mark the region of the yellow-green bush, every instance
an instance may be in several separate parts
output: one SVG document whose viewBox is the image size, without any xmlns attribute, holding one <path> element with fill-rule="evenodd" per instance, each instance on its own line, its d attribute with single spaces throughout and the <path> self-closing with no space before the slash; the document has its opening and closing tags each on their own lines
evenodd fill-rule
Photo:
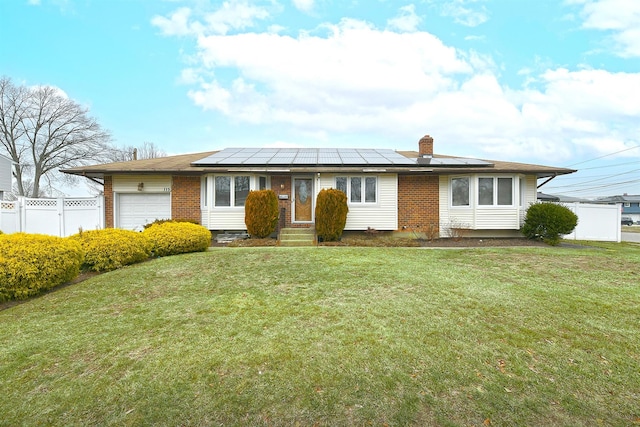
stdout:
<svg viewBox="0 0 640 427">
<path fill-rule="evenodd" d="M 210 245 L 211 239 L 211 234 L 209 230 L 203 226 L 187 222 L 176 222 L 170 221 L 152 225 L 142 232 L 148 238 L 152 245 L 152 251 L 155 256 L 165 256 L 193 252 L 206 251 Z"/>
<path fill-rule="evenodd" d="M 56 286 L 70 281 L 78 275 L 83 257 L 82 247 L 76 242 L 59 237 L 36 234 L 15 233 L 0 235 L 0 301 L 16 299 L 24 299 Z"/>
<path fill-rule="evenodd" d="M 83 248 L 85 256 L 83 268 L 97 272 L 108 271 L 146 260 L 151 255 L 151 246 L 149 240 L 141 233 L 127 230 L 112 228 L 84 231 L 69 237 L 69 239 L 79 242 Z"/>
<path fill-rule="evenodd" d="M 245 224 L 247 227 L 247 231 L 252 237 L 265 238 L 275 231 L 277 226 L 279 213 L 277 196 L 273 190 L 260 190 L 258 191 L 250 191 L 245 202 Z"/>
</svg>

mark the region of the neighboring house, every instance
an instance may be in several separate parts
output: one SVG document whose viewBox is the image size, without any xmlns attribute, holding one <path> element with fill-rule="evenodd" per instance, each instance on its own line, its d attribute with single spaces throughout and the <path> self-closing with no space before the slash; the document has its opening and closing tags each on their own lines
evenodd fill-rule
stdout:
<svg viewBox="0 0 640 427">
<path fill-rule="evenodd" d="M 282 225 L 286 227 L 312 227 L 314 222 L 315 199 L 321 189 L 334 188 L 343 190 L 347 194 L 349 211 L 345 230 L 368 230 L 420 231 L 430 227 L 439 227 L 441 234 L 454 227 L 470 229 L 469 235 L 486 236 L 516 235 L 521 226 L 527 207 L 536 200 L 537 180 L 575 172 L 569 169 L 537 165 L 446 156 L 433 154 L 433 138 L 427 135 L 419 141 L 419 151 L 397 151 L 386 149 L 298 148 L 229 148 L 224 150 L 160 158 L 71 168 L 62 172 L 104 180 L 106 226 L 133 229 L 156 219 L 196 220 L 210 230 L 221 231 L 246 230 L 244 219 L 244 202 L 250 190 L 272 189 L 279 198 Z"/>
<path fill-rule="evenodd" d="M 0 200 L 4 200 L 5 194 L 9 193 L 12 189 L 12 168 L 13 162 L 10 158 L 0 155 Z"/>
<path fill-rule="evenodd" d="M 630 217 L 634 223 L 638 223 L 640 220 L 640 195 L 629 195 L 625 192 L 623 195 L 619 195 L 601 198 L 597 200 L 597 203 L 612 203 L 621 204 L 622 211 L 622 217 Z"/>
</svg>

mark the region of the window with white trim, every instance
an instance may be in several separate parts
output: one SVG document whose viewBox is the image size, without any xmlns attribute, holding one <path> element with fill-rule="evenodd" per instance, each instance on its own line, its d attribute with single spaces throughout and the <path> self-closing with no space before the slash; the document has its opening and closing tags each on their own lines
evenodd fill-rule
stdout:
<svg viewBox="0 0 640 427">
<path fill-rule="evenodd" d="M 485 206 L 513 206 L 513 178 L 509 177 L 478 177 L 478 205 Z"/>
<path fill-rule="evenodd" d="M 239 207 L 243 207 L 250 190 L 250 176 L 233 176 L 222 175 L 214 177 L 214 207 L 228 207 L 232 206 Z"/>
<path fill-rule="evenodd" d="M 362 203 L 367 204 L 372 204 L 377 202 L 377 177 L 367 176 L 341 176 L 336 178 L 336 189 L 343 191 L 347 196 L 349 204 L 358 204 Z"/>
<path fill-rule="evenodd" d="M 455 177 L 451 179 L 452 200 L 451 201 L 452 206 L 470 206 L 470 177 Z"/>
<path fill-rule="evenodd" d="M 481 176 L 475 180 L 477 191 L 477 206 L 514 206 L 514 177 L 497 177 Z M 470 194 L 472 186 L 472 177 L 453 177 L 450 182 L 451 184 L 451 206 L 456 207 L 465 207 L 471 205 Z"/>
</svg>

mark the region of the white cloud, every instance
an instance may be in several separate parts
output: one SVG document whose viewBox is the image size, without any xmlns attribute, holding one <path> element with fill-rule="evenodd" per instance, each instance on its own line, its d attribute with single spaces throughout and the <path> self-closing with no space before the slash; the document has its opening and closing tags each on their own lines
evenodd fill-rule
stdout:
<svg viewBox="0 0 640 427">
<path fill-rule="evenodd" d="M 284 134 L 303 135 L 310 144 L 335 144 L 339 136 L 359 135 L 351 144 L 370 144 L 369 136 L 392 141 L 393 148 L 412 149 L 420 136 L 429 133 L 436 138 L 436 152 L 560 165 L 571 163 L 576 152 L 605 154 L 640 142 L 640 73 L 617 73 L 589 68 L 576 70 L 555 67 L 541 60 L 534 69 L 521 70 L 533 84 L 521 89 L 511 89 L 500 82 L 498 69 L 491 56 L 454 49 L 427 32 L 382 30 L 364 21 L 344 19 L 336 24 L 326 24 L 312 32 L 302 32 L 296 36 L 271 32 L 201 35 L 197 40 L 195 62 L 183 71 L 181 80 L 192 85 L 189 95 L 195 104 L 233 122 L 277 127 Z M 174 34 L 180 34 L 197 20 L 188 18 L 178 22 Z"/>
<path fill-rule="evenodd" d="M 611 33 L 611 37 L 616 53 L 623 57 L 640 57 L 640 2 L 636 1 L 622 0 L 597 0 L 595 1 L 584 1 L 580 2 L 583 6 L 581 15 L 584 19 L 583 28 L 607 31 Z"/>
<path fill-rule="evenodd" d="M 395 17 L 388 20 L 387 23 L 388 28 L 395 30 L 407 32 L 411 32 L 416 31 L 418 27 L 422 21 L 422 18 L 416 14 L 415 9 L 415 5 L 411 4 L 400 8 L 398 16 Z"/>
<path fill-rule="evenodd" d="M 223 2 L 219 8 L 212 12 L 204 12 L 199 19 L 193 18 L 193 10 L 187 7 L 179 8 L 167 18 L 159 15 L 152 18 L 151 23 L 162 31 L 163 35 L 170 36 L 200 36 L 210 34 L 226 34 L 233 30 L 242 30 L 253 27 L 257 21 L 267 19 L 270 15 L 266 8 L 254 5 L 245 0 L 232 0 Z"/>
<path fill-rule="evenodd" d="M 480 5 L 476 8 L 471 6 L 478 2 L 478 0 L 452 0 L 443 4 L 442 9 L 442 15 L 452 17 L 456 23 L 470 27 L 475 27 L 485 22 L 489 19 L 488 14 L 484 5 Z"/>
<path fill-rule="evenodd" d="M 301 11 L 305 12 L 309 12 L 313 9 L 314 5 L 314 0 L 293 0 L 293 3 L 296 8 Z"/>
</svg>

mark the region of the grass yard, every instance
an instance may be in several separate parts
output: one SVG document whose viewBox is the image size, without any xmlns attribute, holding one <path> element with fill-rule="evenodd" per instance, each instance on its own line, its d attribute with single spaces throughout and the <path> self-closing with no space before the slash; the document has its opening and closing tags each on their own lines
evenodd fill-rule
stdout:
<svg viewBox="0 0 640 427">
<path fill-rule="evenodd" d="M 0 312 L 0 425 L 174 425 L 331 426 L 338 425 L 547 426 L 640 425 L 640 245 L 610 244 L 604 249 L 524 248 L 489 249 L 341 248 L 225 248 L 155 260 L 95 277 Z"/>
</svg>

